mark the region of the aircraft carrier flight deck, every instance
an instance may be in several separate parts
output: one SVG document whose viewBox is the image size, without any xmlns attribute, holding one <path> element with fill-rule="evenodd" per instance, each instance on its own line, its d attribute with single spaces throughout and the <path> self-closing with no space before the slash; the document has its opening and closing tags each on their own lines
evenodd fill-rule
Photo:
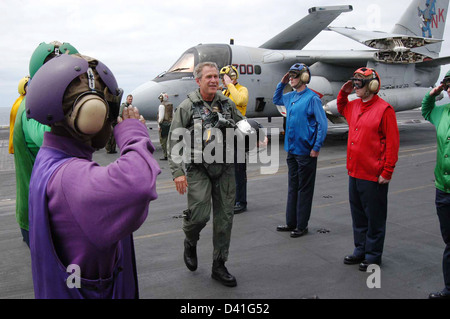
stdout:
<svg viewBox="0 0 450 319">
<path fill-rule="evenodd" d="M 400 136 L 399 159 L 390 185 L 386 237 L 380 275 L 380 287 L 368 288 L 368 277 L 372 274 L 359 271 L 357 265 L 344 265 L 343 257 L 353 252 L 353 239 L 350 210 L 348 200 L 348 177 L 346 167 L 346 125 L 330 125 L 327 137 L 319 157 L 314 198 L 308 234 L 299 238 L 290 238 L 289 233 L 276 232 L 276 226 L 285 223 L 285 212 L 287 185 L 286 153 L 283 148 L 283 140 L 279 139 L 279 168 L 274 174 L 261 174 L 261 164 L 248 164 L 248 206 L 246 212 L 234 216 L 230 252 L 227 267 L 239 283 L 235 288 L 225 287 L 211 278 L 212 252 L 212 222 L 203 231 L 198 246 L 198 269 L 194 272 L 188 271 L 183 261 L 182 211 L 186 208 L 186 196 L 179 195 L 174 186 L 167 161 L 159 161 L 162 172 L 157 181 L 158 199 L 150 203 L 148 218 L 134 235 L 140 295 L 144 299 L 303 299 L 309 298 L 332 299 L 426 299 L 430 292 L 439 291 L 444 287 L 442 271 L 442 255 L 445 245 L 441 237 L 435 206 L 434 170 L 436 153 L 435 128 L 423 119 L 419 110 L 397 113 Z M 29 249 L 23 241 L 15 217 L 15 176 L 13 156 L 8 153 L 8 130 L 0 130 L 0 299 L 34 298 Z M 156 122 L 147 122 L 151 139 L 156 148 L 154 156 L 159 160 L 161 153 Z M 95 153 L 94 160 L 104 166 L 117 158 L 119 154 L 106 154 L 104 149 Z M 259 119 L 264 127 L 282 128 L 282 118 L 273 118 L 270 123 L 265 119 Z"/>
</svg>

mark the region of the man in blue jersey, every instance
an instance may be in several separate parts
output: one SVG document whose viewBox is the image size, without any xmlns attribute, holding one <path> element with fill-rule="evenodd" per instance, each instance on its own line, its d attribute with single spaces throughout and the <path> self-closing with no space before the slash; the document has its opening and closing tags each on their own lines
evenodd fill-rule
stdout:
<svg viewBox="0 0 450 319">
<path fill-rule="evenodd" d="M 284 148 L 287 152 L 288 178 L 288 194 L 286 210 L 286 225 L 278 226 L 276 231 L 291 231 L 290 236 L 294 238 L 305 235 L 308 231 L 308 222 L 310 217 L 313 197 L 318 155 L 326 136 L 328 125 L 326 116 L 319 96 L 306 86 L 311 78 L 310 69 L 304 64 L 296 62 L 283 77 L 281 81 L 277 86 L 273 99 L 274 104 L 286 106 L 286 124 Z M 284 89 L 288 82 L 294 90 L 283 95 Z"/>
</svg>

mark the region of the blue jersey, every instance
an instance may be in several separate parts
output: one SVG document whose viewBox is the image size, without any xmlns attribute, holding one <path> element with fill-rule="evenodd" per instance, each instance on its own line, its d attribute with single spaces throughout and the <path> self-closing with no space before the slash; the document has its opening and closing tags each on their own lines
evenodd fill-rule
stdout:
<svg viewBox="0 0 450 319">
<path fill-rule="evenodd" d="M 286 108 L 286 126 L 284 147 L 286 151 L 295 155 L 309 155 L 312 150 L 319 152 L 322 146 L 326 136 L 328 125 L 327 119 L 319 96 L 307 87 L 301 92 L 294 91 L 284 94 L 283 91 L 287 84 L 279 83 L 274 94 L 273 101 L 274 105 L 284 105 Z"/>
</svg>

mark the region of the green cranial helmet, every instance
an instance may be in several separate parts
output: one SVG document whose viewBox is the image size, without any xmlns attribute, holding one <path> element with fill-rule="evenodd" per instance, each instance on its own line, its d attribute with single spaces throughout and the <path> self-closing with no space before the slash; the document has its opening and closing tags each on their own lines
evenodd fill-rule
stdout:
<svg viewBox="0 0 450 319">
<path fill-rule="evenodd" d="M 30 77 L 32 78 L 39 68 L 46 62 L 53 57 L 62 54 L 75 54 L 79 52 L 69 43 L 62 43 L 55 41 L 54 42 L 48 43 L 43 42 L 39 44 L 39 45 L 35 50 L 32 55 L 30 60 L 29 69 Z"/>
<path fill-rule="evenodd" d="M 450 78 L 450 71 L 448 71 L 445 76 L 444 79 L 449 78 Z"/>
</svg>

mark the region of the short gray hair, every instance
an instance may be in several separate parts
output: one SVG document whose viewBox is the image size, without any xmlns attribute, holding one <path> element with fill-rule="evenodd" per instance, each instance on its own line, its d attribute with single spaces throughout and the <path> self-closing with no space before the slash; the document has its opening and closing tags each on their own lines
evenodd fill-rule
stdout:
<svg viewBox="0 0 450 319">
<path fill-rule="evenodd" d="M 207 66 L 211 67 L 216 68 L 219 73 L 219 68 L 217 64 L 214 62 L 203 62 L 198 64 L 197 64 L 194 70 L 194 78 L 197 79 L 202 77 L 202 71 L 205 66 Z"/>
</svg>

